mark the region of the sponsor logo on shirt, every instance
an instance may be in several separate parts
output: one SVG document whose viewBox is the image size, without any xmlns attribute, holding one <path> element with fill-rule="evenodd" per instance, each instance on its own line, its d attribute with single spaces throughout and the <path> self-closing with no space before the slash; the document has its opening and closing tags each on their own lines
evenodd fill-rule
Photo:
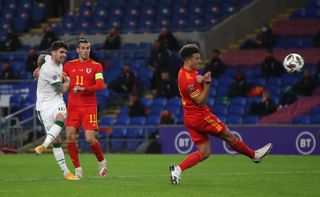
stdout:
<svg viewBox="0 0 320 197">
<path fill-rule="evenodd" d="M 187 87 L 189 91 L 193 91 L 195 88 L 193 84 L 189 84 Z"/>
</svg>

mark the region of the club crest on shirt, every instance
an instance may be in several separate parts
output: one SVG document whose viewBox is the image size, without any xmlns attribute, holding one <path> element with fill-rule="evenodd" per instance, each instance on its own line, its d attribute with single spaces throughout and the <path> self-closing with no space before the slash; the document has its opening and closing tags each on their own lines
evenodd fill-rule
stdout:
<svg viewBox="0 0 320 197">
<path fill-rule="evenodd" d="M 93 68 L 86 68 L 86 73 L 89 73 L 87 74 L 91 73 L 92 69 Z"/>
<path fill-rule="evenodd" d="M 52 80 L 56 80 L 57 78 L 57 76 L 55 74 L 52 78 L 54 79 Z"/>
<path fill-rule="evenodd" d="M 193 91 L 195 88 L 193 84 L 189 84 L 187 87 L 189 91 Z"/>
</svg>

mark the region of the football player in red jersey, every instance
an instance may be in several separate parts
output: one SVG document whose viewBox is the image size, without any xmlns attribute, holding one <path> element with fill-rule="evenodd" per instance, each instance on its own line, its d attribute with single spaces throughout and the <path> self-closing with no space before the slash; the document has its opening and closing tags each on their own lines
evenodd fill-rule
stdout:
<svg viewBox="0 0 320 197">
<path fill-rule="evenodd" d="M 68 103 L 67 108 L 68 114 L 65 125 L 66 129 L 66 138 L 68 151 L 75 168 L 75 173 L 79 178 L 83 178 L 83 171 L 80 165 L 78 155 L 78 151 L 76 139 L 76 135 L 79 131 L 81 125 L 85 133 L 85 140 L 89 143 L 91 151 L 94 153 L 98 161 L 98 170 L 99 176 L 107 176 L 107 166 L 106 161 L 104 158 L 100 143 L 95 137 L 95 132 L 98 131 L 97 104 L 96 91 L 104 90 L 105 86 L 102 73 L 103 69 L 101 64 L 90 59 L 90 44 L 88 40 L 82 37 L 77 43 L 76 50 L 80 58 L 67 62 L 63 68 L 63 75 L 70 77 L 70 87 L 68 91 Z"/>
<path fill-rule="evenodd" d="M 273 145 L 270 143 L 255 151 L 251 149 L 243 142 L 230 132 L 227 126 L 216 117 L 205 103 L 209 93 L 211 81 L 211 73 L 207 72 L 203 76 L 198 74 L 198 69 L 201 62 L 200 51 L 196 44 L 187 44 L 182 47 L 179 53 L 184 62 L 184 63 L 179 72 L 178 77 L 178 84 L 184 111 L 184 123 L 189 133 L 192 140 L 195 144 L 197 150 L 188 156 L 178 165 L 173 164 L 169 166 L 170 174 L 170 182 L 173 184 L 178 184 L 180 179 L 181 173 L 185 170 L 208 158 L 211 152 L 211 145 L 209 139 L 209 135 L 214 136 L 224 141 L 234 150 L 242 154 L 247 156 L 257 163 L 261 162 L 264 156 L 268 155 Z"/>
</svg>

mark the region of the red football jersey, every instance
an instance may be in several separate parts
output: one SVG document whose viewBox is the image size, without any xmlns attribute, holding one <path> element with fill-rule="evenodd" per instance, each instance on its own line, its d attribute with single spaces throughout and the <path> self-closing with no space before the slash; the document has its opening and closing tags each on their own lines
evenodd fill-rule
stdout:
<svg viewBox="0 0 320 197">
<path fill-rule="evenodd" d="M 72 92 L 75 85 L 87 87 L 95 84 L 96 82 L 96 74 L 98 73 L 102 73 L 103 71 L 102 66 L 101 64 L 90 59 L 90 60 L 83 62 L 82 62 L 78 59 L 73 60 L 69 61 L 64 65 L 63 69 L 63 73 L 70 78 L 70 87 L 68 91 L 68 106 L 81 106 L 79 107 L 87 106 L 97 106 L 96 92 L 82 91 L 80 91 L 76 93 Z"/>
<path fill-rule="evenodd" d="M 196 104 L 193 98 L 197 96 L 201 93 L 203 89 L 201 85 L 202 84 L 197 83 L 196 80 L 196 76 L 198 75 L 198 71 L 192 71 L 185 69 L 187 68 L 182 67 L 179 71 L 178 78 L 178 83 L 180 94 L 182 99 L 182 103 L 184 110 L 184 114 L 185 118 L 192 116 L 200 117 L 205 114 L 209 114 L 207 113 L 211 111 L 210 110 L 204 103 L 204 105 L 200 105 Z"/>
</svg>

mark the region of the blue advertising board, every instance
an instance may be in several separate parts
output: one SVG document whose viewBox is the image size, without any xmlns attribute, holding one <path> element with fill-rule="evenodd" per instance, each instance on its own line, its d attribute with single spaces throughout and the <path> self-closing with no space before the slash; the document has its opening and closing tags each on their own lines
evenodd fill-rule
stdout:
<svg viewBox="0 0 320 197">
<path fill-rule="evenodd" d="M 304 155 L 320 155 L 320 130 L 319 126 L 289 126 L 291 125 L 283 126 L 231 126 L 230 130 L 250 147 L 253 149 L 257 149 L 270 142 L 274 144 L 271 154 L 281 154 Z M 182 126 L 176 126 L 174 127 L 161 127 L 159 131 L 159 139 L 163 155 L 164 154 L 188 154 L 194 151 L 195 149 L 194 145 L 189 136 L 187 129 Z M 212 149 L 212 153 L 217 154 L 238 154 L 221 140 L 212 136 L 210 137 Z"/>
</svg>

